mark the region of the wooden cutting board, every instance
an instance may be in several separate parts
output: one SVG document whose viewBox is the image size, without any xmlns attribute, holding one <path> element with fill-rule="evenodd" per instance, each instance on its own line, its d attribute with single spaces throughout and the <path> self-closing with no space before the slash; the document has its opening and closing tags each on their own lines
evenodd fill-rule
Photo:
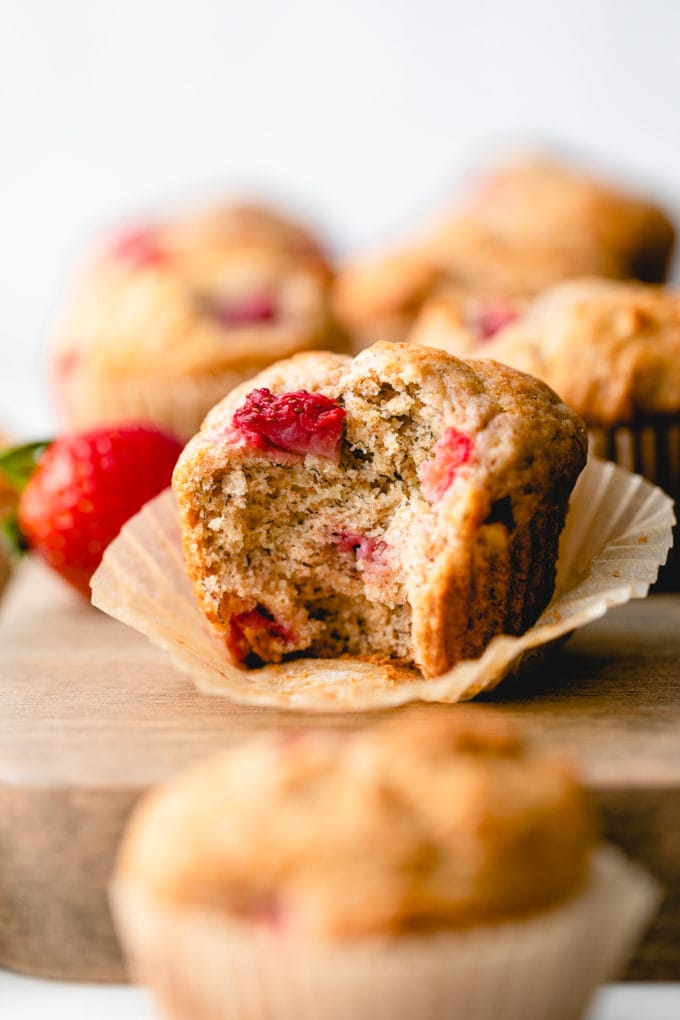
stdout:
<svg viewBox="0 0 680 1020">
<path fill-rule="evenodd" d="M 0 965 L 26 973 L 78 981 L 123 981 L 124 973 L 106 903 L 105 889 L 119 835 L 133 804 L 142 791 L 189 763 L 267 726 L 363 726 L 377 716 L 314 716 L 237 706 L 223 699 L 201 695 L 145 639 L 83 603 L 37 563 L 27 561 L 10 585 L 0 613 Z M 601 805 L 606 835 L 648 866 L 666 888 L 664 904 L 628 975 L 637 979 L 680 978 L 680 595 L 658 595 L 615 611 L 577 634 L 539 673 L 505 685 L 490 699 L 496 708 L 521 721 L 541 746 L 568 751 L 578 759 Z M 422 712 L 456 711 L 456 707 L 423 706 Z"/>
</svg>

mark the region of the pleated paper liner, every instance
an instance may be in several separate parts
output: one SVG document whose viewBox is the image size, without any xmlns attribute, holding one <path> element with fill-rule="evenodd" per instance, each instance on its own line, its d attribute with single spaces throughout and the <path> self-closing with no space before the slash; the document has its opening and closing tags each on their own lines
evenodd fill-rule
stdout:
<svg viewBox="0 0 680 1020">
<path fill-rule="evenodd" d="M 592 455 L 608 459 L 629 470 L 640 474 L 648 480 L 661 487 L 675 501 L 676 509 L 680 502 L 680 419 L 667 418 L 641 426 L 593 427 L 589 428 L 589 447 Z M 676 540 L 665 565 L 659 575 L 658 588 L 680 590 L 680 548 L 675 529 Z"/>
<path fill-rule="evenodd" d="M 457 702 L 492 688 L 542 650 L 619 604 L 645 596 L 669 550 L 674 519 L 672 501 L 658 488 L 614 464 L 591 459 L 574 489 L 561 542 L 555 594 L 536 624 L 520 637 L 498 636 L 491 641 L 480 658 L 461 662 L 441 677 L 426 680 L 414 670 L 374 664 L 352 658 L 303 659 L 245 671 L 230 660 L 224 644 L 211 634 L 194 597 L 184 570 L 176 506 L 171 492 L 167 490 L 134 517 L 110 546 L 92 582 L 93 603 L 102 610 L 143 633 L 168 652 L 177 666 L 190 675 L 202 691 L 226 696 L 241 703 L 317 711 L 380 709 L 414 701 Z"/>
<path fill-rule="evenodd" d="M 657 906 L 660 892 L 652 879 L 611 847 L 596 852 L 587 887 L 567 903 L 529 918 L 465 930 L 323 945 L 304 941 L 290 932 L 231 918 L 227 914 L 159 903 L 128 879 L 115 880 L 111 892 L 114 915 L 133 977 L 152 988 L 165 1017 L 175 1020 L 257 1020 L 377 1020 L 578 1020 L 597 985 L 614 977 L 626 963 Z"/>
</svg>

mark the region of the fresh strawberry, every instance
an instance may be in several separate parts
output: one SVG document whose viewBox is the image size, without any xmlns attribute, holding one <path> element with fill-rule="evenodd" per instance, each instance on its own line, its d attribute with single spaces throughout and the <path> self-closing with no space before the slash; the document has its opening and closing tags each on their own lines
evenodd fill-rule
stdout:
<svg viewBox="0 0 680 1020">
<path fill-rule="evenodd" d="M 0 469 L 20 492 L 17 515 L 19 537 L 76 589 L 89 597 L 89 582 L 107 546 L 116 536 L 125 522 L 149 500 L 169 485 L 174 465 L 183 446 L 173 435 L 146 424 L 126 424 L 94 429 L 83 433 L 62 437 L 42 447 L 28 447 L 0 457 Z"/>
</svg>

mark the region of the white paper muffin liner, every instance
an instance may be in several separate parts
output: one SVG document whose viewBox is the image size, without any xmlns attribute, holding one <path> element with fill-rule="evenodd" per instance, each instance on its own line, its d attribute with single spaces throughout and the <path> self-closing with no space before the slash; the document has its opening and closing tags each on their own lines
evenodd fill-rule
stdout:
<svg viewBox="0 0 680 1020">
<path fill-rule="evenodd" d="M 587 887 L 568 903 L 529 918 L 465 930 L 333 944 L 310 943 L 290 933 L 190 907 L 167 906 L 152 899 L 129 879 L 118 879 L 111 890 L 114 915 L 133 977 L 152 988 L 165 1018 L 176 1020 L 446 1020 L 578 1020 L 597 985 L 614 977 L 626 963 L 659 902 L 657 883 L 617 851 L 606 847 L 595 854 Z"/>
<path fill-rule="evenodd" d="M 412 701 L 453 702 L 470 699 L 536 658 L 537 654 L 615 606 L 646 595 L 669 551 L 674 517 L 671 499 L 656 487 L 614 464 L 591 459 L 574 489 L 560 547 L 556 587 L 552 600 L 535 625 L 519 637 L 499 636 L 491 641 L 480 658 L 459 663 L 441 677 L 426 680 L 414 670 L 382 666 L 351 658 L 298 660 L 248 671 L 232 663 L 224 644 L 211 633 L 195 598 L 184 570 L 176 506 L 171 491 L 160 495 L 131 520 L 110 547 L 92 581 L 93 605 L 143 633 L 170 654 L 177 667 L 189 674 L 202 691 L 226 696 L 238 702 L 314 711 L 370 710 L 405 704 Z"/>
</svg>

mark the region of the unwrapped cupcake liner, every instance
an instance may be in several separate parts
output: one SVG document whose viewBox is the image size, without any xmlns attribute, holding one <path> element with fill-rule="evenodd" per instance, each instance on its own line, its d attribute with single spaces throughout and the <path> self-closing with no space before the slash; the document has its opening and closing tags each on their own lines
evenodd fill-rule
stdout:
<svg viewBox="0 0 680 1020">
<path fill-rule="evenodd" d="M 231 660 L 224 643 L 212 634 L 195 598 L 184 568 L 177 510 L 172 491 L 164 492 L 132 518 L 109 547 L 92 581 L 92 602 L 100 609 L 143 633 L 169 653 L 174 663 L 194 680 L 200 690 L 244 703 L 314 711 L 370 710 L 396 706 L 414 701 L 457 702 L 492 688 L 578 628 L 604 615 L 612 607 L 646 595 L 668 553 L 674 519 L 672 501 L 658 488 L 613 464 L 591 459 L 575 486 L 561 540 L 555 594 L 535 625 L 519 637 L 500 635 L 491 641 L 480 658 L 461 662 L 439 678 L 425 679 L 415 670 L 344 657 L 333 659 L 300 659 L 246 671 Z"/>
<path fill-rule="evenodd" d="M 129 879 L 116 879 L 111 892 L 114 915 L 133 977 L 152 988 L 166 1019 L 184 1020 L 423 1020 L 578 1020 L 597 985 L 614 977 L 627 962 L 659 902 L 657 883 L 615 849 L 607 847 L 595 853 L 587 886 L 567 903 L 528 918 L 464 930 L 327 944 L 306 941 L 287 930 L 232 918 L 217 911 L 159 904 Z"/>
<path fill-rule="evenodd" d="M 628 470 L 636 472 L 665 490 L 675 502 L 676 508 L 680 503 L 680 419 L 670 419 L 642 426 L 594 427 L 589 428 L 589 446 L 591 454 L 614 462 Z M 680 587 L 680 549 L 678 545 L 676 528 L 676 540 L 659 578 L 659 587 L 676 590 Z"/>
</svg>

